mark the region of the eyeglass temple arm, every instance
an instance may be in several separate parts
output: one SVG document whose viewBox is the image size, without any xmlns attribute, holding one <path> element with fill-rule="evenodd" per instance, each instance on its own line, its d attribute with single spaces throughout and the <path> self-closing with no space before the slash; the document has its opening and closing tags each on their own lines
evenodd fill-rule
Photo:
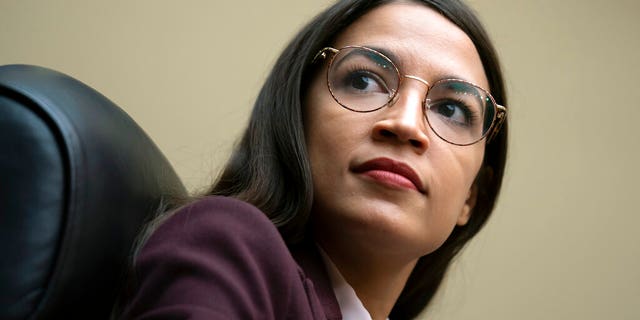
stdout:
<svg viewBox="0 0 640 320">
<path fill-rule="evenodd" d="M 492 139 L 496 137 L 500 130 L 503 124 L 506 119 L 507 110 L 505 106 L 500 105 L 496 105 L 498 112 L 496 116 L 497 116 L 497 120 L 488 138 L 487 139 L 487 143 L 491 143 Z"/>
<path fill-rule="evenodd" d="M 312 63 L 316 63 L 316 62 L 319 58 L 324 59 L 327 57 L 327 51 L 329 51 L 334 54 L 338 53 L 340 51 L 336 49 L 331 47 L 325 47 L 317 53 L 314 57 L 312 61 Z"/>
</svg>

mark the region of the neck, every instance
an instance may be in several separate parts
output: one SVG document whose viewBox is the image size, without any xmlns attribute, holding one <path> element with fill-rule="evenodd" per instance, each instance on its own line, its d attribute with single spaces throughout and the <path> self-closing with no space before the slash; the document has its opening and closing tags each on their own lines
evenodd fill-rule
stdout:
<svg viewBox="0 0 640 320">
<path fill-rule="evenodd" d="M 387 319 L 406 283 L 417 260 L 409 261 L 379 256 L 375 254 L 365 254 L 359 250 L 354 252 L 343 246 L 334 247 L 329 243 L 319 243 L 346 281 L 354 290 L 360 300 L 371 316 L 373 320 Z"/>
</svg>

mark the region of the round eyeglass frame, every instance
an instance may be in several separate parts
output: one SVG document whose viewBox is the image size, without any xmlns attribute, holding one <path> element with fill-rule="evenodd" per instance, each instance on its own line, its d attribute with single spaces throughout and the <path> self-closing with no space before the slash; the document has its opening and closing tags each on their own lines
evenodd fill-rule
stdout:
<svg viewBox="0 0 640 320">
<path fill-rule="evenodd" d="M 353 112 L 362 113 L 374 112 L 392 104 L 396 99 L 400 88 L 405 78 L 413 79 L 422 83 L 428 88 L 422 103 L 424 117 L 432 131 L 441 139 L 451 144 L 459 146 L 466 146 L 474 144 L 487 137 L 487 144 L 497 135 L 506 119 L 507 108 L 501 105 L 497 104 L 494 98 L 488 91 L 473 83 L 465 80 L 452 78 L 441 79 L 431 84 L 427 81 L 417 76 L 402 74 L 396 64 L 388 57 L 384 54 L 374 49 L 362 46 L 346 46 L 339 49 L 331 47 L 326 47 L 320 50 L 313 58 L 313 64 L 319 59 L 327 59 L 327 52 L 332 54 L 327 67 L 326 76 L 327 87 L 334 100 L 344 108 Z M 398 80 L 398 88 L 392 92 L 387 102 L 370 110 L 356 110 L 346 105 L 337 98 L 331 85 L 329 74 L 335 58 L 344 49 L 361 49 L 379 55 L 391 63 L 396 73 Z M 439 134 L 433 127 L 427 115 L 426 109 L 431 109 L 427 102 L 427 97 L 430 90 L 437 84 L 449 81 L 464 83 L 482 91 L 495 107 L 490 127 L 477 139 L 471 142 L 465 143 L 458 143 L 450 141 Z"/>
</svg>

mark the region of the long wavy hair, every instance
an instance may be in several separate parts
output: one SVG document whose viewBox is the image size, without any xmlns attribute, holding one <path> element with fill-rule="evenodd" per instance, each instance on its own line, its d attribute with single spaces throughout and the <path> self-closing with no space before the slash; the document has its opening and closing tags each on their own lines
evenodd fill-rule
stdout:
<svg viewBox="0 0 640 320">
<path fill-rule="evenodd" d="M 305 26 L 290 42 L 277 60 L 256 100 L 247 128 L 218 179 L 206 194 L 231 196 L 249 202 L 263 211 L 276 226 L 287 243 L 293 245 L 305 239 L 309 232 L 310 211 L 314 195 L 312 184 L 312 178 L 305 141 L 303 115 L 305 111 L 302 100 L 317 70 L 312 63 L 315 54 L 324 47 L 330 45 L 341 31 L 373 8 L 394 1 L 384 0 L 343 0 L 326 9 Z M 506 161 L 508 125 L 506 121 L 501 130 L 486 147 L 483 163 L 475 182 L 478 188 L 478 197 L 470 219 L 466 225 L 456 227 L 443 245 L 432 253 L 420 258 L 390 315 L 391 319 L 405 319 L 415 317 L 428 305 L 439 287 L 452 260 L 463 247 L 483 226 L 492 212 L 500 189 Z M 491 92 L 498 104 L 506 105 L 502 74 L 496 53 L 487 34 L 472 10 L 461 1 L 453 0 L 413 0 L 437 11 L 464 31 L 474 43 L 483 64 Z"/>
</svg>

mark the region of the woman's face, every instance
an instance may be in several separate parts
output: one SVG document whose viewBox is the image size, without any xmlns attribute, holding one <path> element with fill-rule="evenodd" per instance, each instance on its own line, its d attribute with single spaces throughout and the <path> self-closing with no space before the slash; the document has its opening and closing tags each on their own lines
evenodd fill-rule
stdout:
<svg viewBox="0 0 640 320">
<path fill-rule="evenodd" d="M 422 103 L 427 91 L 425 84 L 413 79 L 403 78 L 397 97 L 391 105 L 374 112 L 358 113 L 345 109 L 334 100 L 327 87 L 326 78 L 327 60 L 322 70 L 317 74 L 310 87 L 305 100 L 305 130 L 313 177 L 314 199 L 312 211 L 316 240 L 326 246 L 351 246 L 415 258 L 434 251 L 444 242 L 456 225 L 465 225 L 475 202 L 474 180 L 481 166 L 484 154 L 485 140 L 469 146 L 458 146 L 447 143 L 433 133 L 425 119 Z M 488 83 L 478 54 L 472 42 L 464 32 L 441 15 L 424 5 L 407 2 L 395 2 L 372 10 L 343 31 L 332 46 L 336 48 L 355 45 L 382 49 L 393 54 L 393 60 L 402 73 L 419 77 L 431 83 L 441 79 L 454 78 L 466 80 L 488 89 Z"/>
</svg>

